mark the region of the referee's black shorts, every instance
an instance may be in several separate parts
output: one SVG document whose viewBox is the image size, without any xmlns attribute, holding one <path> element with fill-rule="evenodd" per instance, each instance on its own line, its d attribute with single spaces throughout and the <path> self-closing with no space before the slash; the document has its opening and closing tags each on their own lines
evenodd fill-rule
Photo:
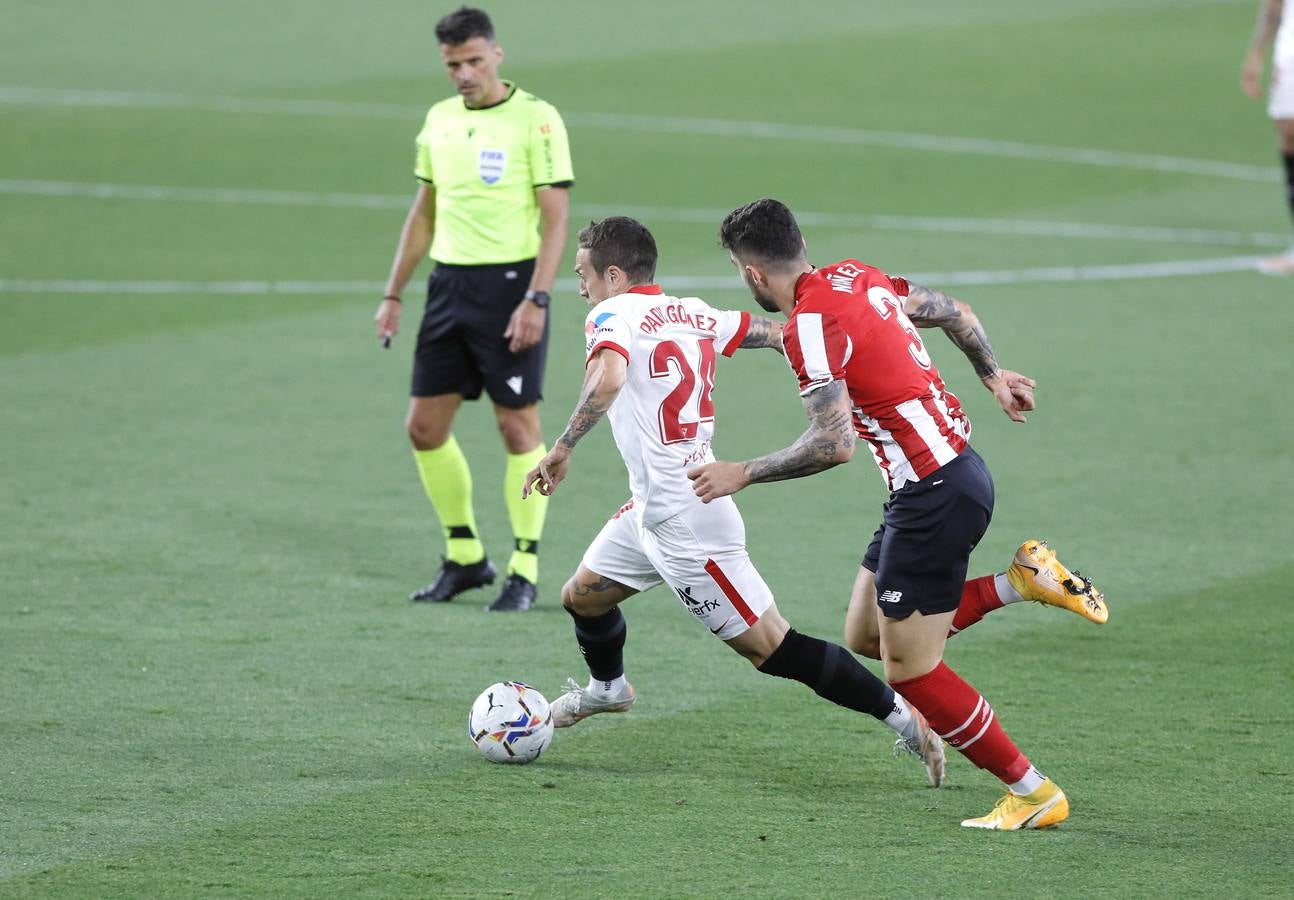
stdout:
<svg viewBox="0 0 1294 900">
<path fill-rule="evenodd" d="M 542 386 L 549 336 L 548 316 L 540 343 L 519 353 L 512 353 L 504 336 L 511 316 L 527 290 L 534 267 L 534 259 L 515 263 L 474 266 L 437 265 L 429 278 L 425 311 L 419 331 L 414 358 L 411 393 L 415 398 L 457 393 L 470 400 L 479 398 L 483 388 L 499 406 L 519 408 L 533 404 L 542 398 Z"/>
<path fill-rule="evenodd" d="M 994 505 L 994 485 L 986 464 L 974 450 L 967 446 L 959 456 L 920 481 L 908 484 L 893 493 L 884 507 L 884 518 L 864 556 L 862 566 L 875 574 L 878 610 L 891 619 L 905 619 L 915 611 L 933 615 L 954 610 L 959 604 L 971 553 L 988 528 Z"/>
</svg>

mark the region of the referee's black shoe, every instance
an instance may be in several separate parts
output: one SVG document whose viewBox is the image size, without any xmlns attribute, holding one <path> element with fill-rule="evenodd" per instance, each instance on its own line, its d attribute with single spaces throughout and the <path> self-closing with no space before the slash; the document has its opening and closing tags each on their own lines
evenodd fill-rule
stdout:
<svg viewBox="0 0 1294 900">
<path fill-rule="evenodd" d="M 498 597 L 485 608 L 489 611 L 527 611 L 534 605 L 537 593 L 536 585 L 517 574 L 511 574 L 505 581 Z"/>
<path fill-rule="evenodd" d="M 497 570 L 493 563 L 486 557 L 476 563 L 464 565 L 445 559 L 440 572 L 434 582 L 410 595 L 411 601 L 439 603 L 451 601 L 454 597 L 468 590 L 491 584 L 496 580 Z"/>
</svg>

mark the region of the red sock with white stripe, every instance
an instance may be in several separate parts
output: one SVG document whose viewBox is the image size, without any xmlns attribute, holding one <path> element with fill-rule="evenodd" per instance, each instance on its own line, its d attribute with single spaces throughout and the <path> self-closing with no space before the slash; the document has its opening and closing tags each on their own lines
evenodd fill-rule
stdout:
<svg viewBox="0 0 1294 900">
<path fill-rule="evenodd" d="M 950 629 L 949 636 L 964 630 L 979 621 L 984 615 L 1006 604 L 1024 600 L 1010 584 L 1004 572 L 993 575 L 985 576 L 965 582 L 960 602 Z"/>
<path fill-rule="evenodd" d="M 1030 773 L 1041 777 L 1002 729 L 992 709 L 977 691 L 941 661 L 933 670 L 915 678 L 890 682 L 891 686 L 921 712 L 935 731 L 951 746 L 980 768 L 988 770 L 1009 786 L 1028 786 L 1032 781 Z M 1035 785 L 1023 793 L 1030 793 Z"/>
</svg>

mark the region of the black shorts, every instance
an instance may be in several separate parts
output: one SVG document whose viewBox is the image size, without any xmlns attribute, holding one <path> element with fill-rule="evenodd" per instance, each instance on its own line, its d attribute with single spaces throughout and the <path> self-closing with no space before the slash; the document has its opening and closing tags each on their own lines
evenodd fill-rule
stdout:
<svg viewBox="0 0 1294 900">
<path fill-rule="evenodd" d="M 540 343 L 520 353 L 512 353 L 503 335 L 511 316 L 527 291 L 534 266 L 533 259 L 511 264 L 464 266 L 438 264 L 429 278 L 426 307 L 418 335 L 413 367 L 411 394 L 417 398 L 456 393 L 470 400 L 479 398 L 483 388 L 497 405 L 514 408 L 529 406 L 541 399 L 549 335 L 548 316 Z"/>
<path fill-rule="evenodd" d="M 883 520 L 865 554 L 862 566 L 875 574 L 878 609 L 890 619 L 905 619 L 917 610 L 925 614 L 944 613 L 958 608 L 971 553 L 988 528 L 994 505 L 994 487 L 987 465 L 969 446 L 958 457 L 918 482 L 908 484 L 892 494 L 885 506 Z"/>
</svg>

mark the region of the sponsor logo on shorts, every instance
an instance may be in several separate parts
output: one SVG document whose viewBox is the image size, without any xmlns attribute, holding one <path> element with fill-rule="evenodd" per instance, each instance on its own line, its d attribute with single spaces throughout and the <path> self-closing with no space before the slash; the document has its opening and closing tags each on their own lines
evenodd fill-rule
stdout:
<svg viewBox="0 0 1294 900">
<path fill-rule="evenodd" d="M 522 391 L 523 376 L 514 376 L 506 379 L 506 383 L 516 394 L 520 395 Z"/>
<path fill-rule="evenodd" d="M 879 602 L 888 603 L 897 603 L 901 601 L 903 592 L 895 590 L 886 590 L 879 595 L 878 600 Z"/>
<path fill-rule="evenodd" d="M 714 599 L 700 600 L 692 596 L 692 587 L 675 588 L 681 600 L 690 611 L 697 617 L 701 617 L 719 608 L 719 602 Z"/>
</svg>

